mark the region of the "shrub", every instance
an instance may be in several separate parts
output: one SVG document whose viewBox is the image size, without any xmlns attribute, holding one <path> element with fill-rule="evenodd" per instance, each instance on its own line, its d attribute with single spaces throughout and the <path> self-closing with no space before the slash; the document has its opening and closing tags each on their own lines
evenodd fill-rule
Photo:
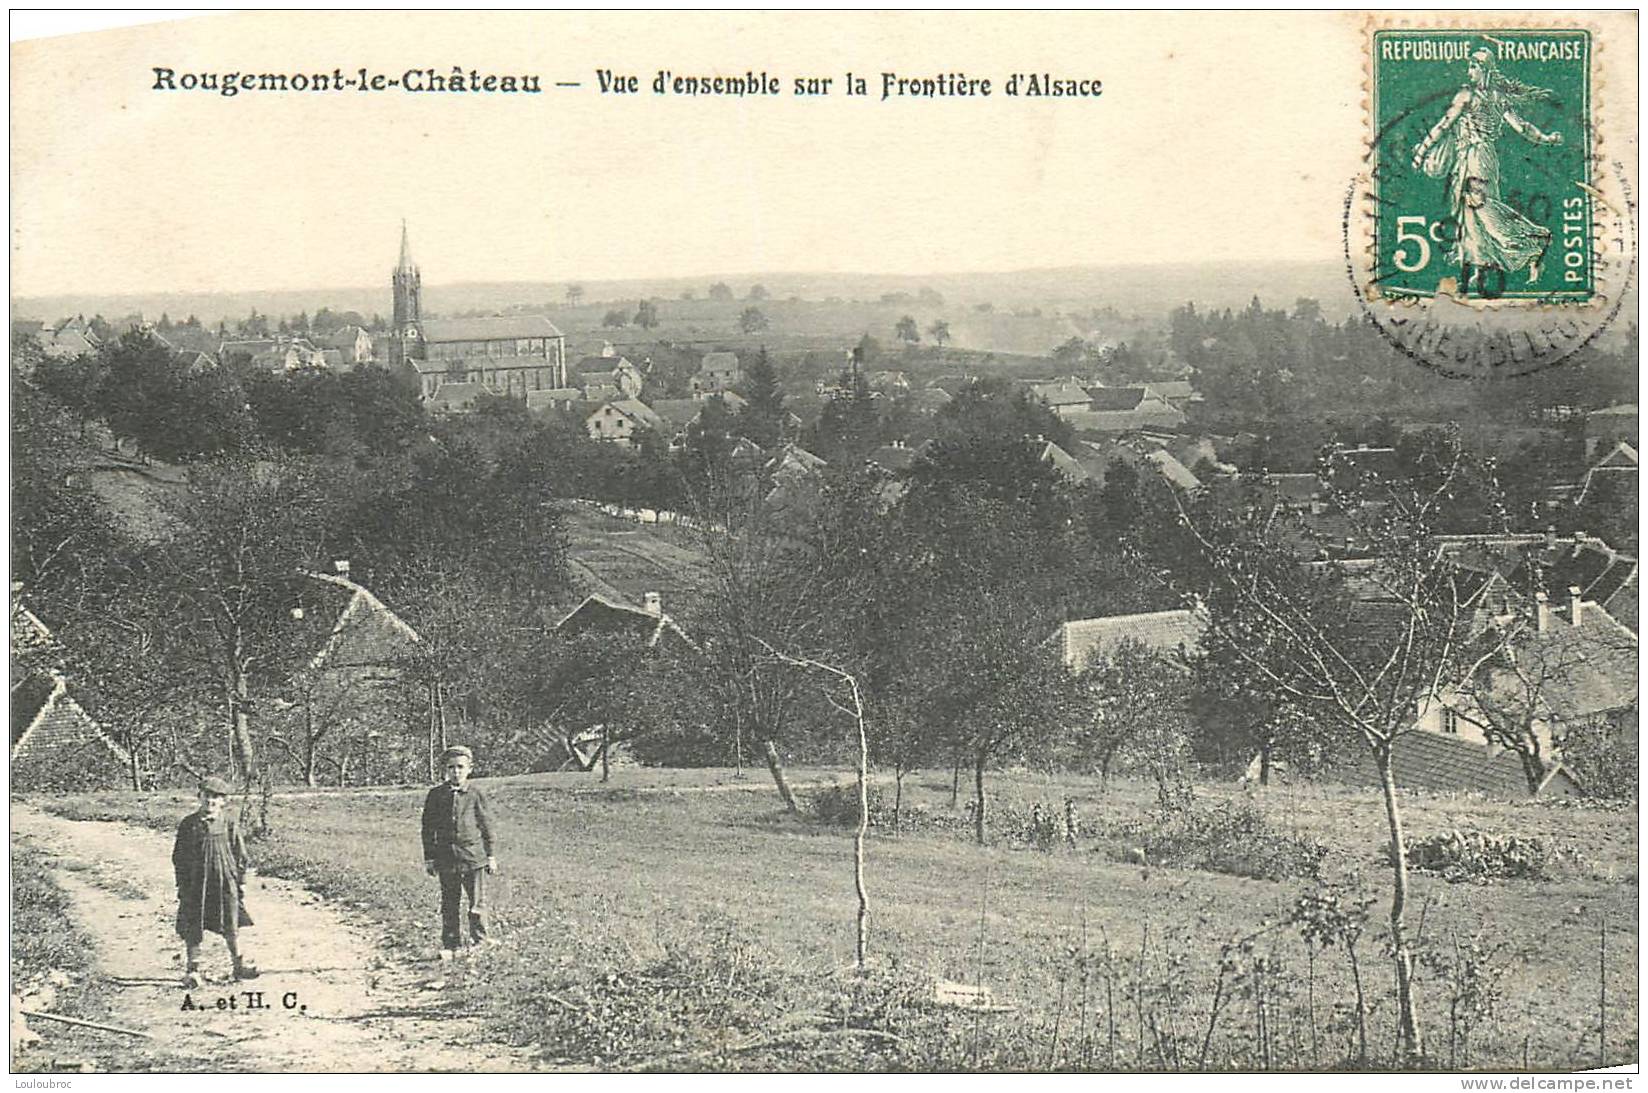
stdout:
<svg viewBox="0 0 1648 1093">
<path fill-rule="evenodd" d="M 1315 840 L 1276 828 L 1261 810 L 1247 802 L 1227 802 L 1211 808 L 1193 807 L 1166 813 L 1155 827 L 1142 831 L 1142 847 L 1148 863 L 1194 868 L 1240 876 L 1273 880 L 1318 876 L 1328 849 Z"/>
<path fill-rule="evenodd" d="M 814 818 L 823 823 L 845 826 L 856 826 L 859 820 L 859 799 L 857 782 L 832 784 L 816 790 L 805 798 L 807 808 Z M 891 825 L 891 806 L 885 800 L 880 788 L 873 784 L 866 786 L 871 826 Z"/>
<path fill-rule="evenodd" d="M 1440 875 L 1451 882 L 1484 881 L 1499 878 L 1546 879 L 1551 850 L 1544 841 L 1536 837 L 1511 835 L 1493 836 L 1475 832 L 1462 832 L 1457 829 L 1447 833 L 1406 840 L 1405 844 L 1410 869 Z"/>
</svg>

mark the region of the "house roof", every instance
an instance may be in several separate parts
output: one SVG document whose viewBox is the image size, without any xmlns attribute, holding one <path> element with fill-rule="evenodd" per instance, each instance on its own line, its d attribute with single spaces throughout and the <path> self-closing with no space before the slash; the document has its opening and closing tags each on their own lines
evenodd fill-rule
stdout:
<svg viewBox="0 0 1648 1093">
<path fill-rule="evenodd" d="M 1124 641 L 1136 641 L 1153 651 L 1171 654 L 1186 655 L 1194 651 L 1207 627 L 1206 617 L 1187 608 L 1164 611 L 1066 621 L 1056 633 L 1062 647 L 1064 663 L 1072 668 L 1080 668 L 1106 655 Z"/>
<path fill-rule="evenodd" d="M 775 475 L 793 473 L 813 474 L 823 470 L 827 465 L 827 461 L 794 443 L 786 443 L 768 462 L 767 467 Z"/>
<path fill-rule="evenodd" d="M 677 430 L 683 429 L 698 417 L 704 410 L 704 401 L 693 399 L 660 399 L 654 401 L 651 405 L 655 413 L 672 427 Z"/>
<path fill-rule="evenodd" d="M 647 404 L 637 399 L 615 399 L 603 402 L 588 416 L 592 417 L 606 407 L 610 407 L 628 417 L 639 425 L 648 428 L 663 430 L 666 422 Z"/>
<path fill-rule="evenodd" d="M 1392 772 L 1398 788 L 1440 791 L 1474 792 L 1497 798 L 1528 798 L 1530 794 L 1520 759 L 1514 751 L 1495 748 L 1457 737 L 1424 731 L 1411 731 L 1397 736 L 1392 749 Z M 1541 792 L 1577 789 L 1578 781 L 1560 764 L 1552 764 L 1541 787 Z"/>
<path fill-rule="evenodd" d="M 1068 382 L 1049 383 L 1032 385 L 1030 389 L 1032 395 L 1053 407 L 1072 405 L 1086 406 L 1093 401 L 1087 390 L 1076 384 Z"/>
<path fill-rule="evenodd" d="M 425 320 L 421 325 L 423 340 L 428 343 L 525 339 L 534 338 L 561 338 L 563 334 L 549 319 L 538 315 L 512 315 L 457 319 Z"/>
<path fill-rule="evenodd" d="M 20 759 L 31 747 L 74 753 L 90 743 L 97 743 L 124 766 L 131 757 L 69 694 L 66 680 L 60 675 L 44 675 L 37 673 L 12 689 L 10 707 L 12 742 L 10 756 L 15 774 Z"/>
<path fill-rule="evenodd" d="M 437 409 L 458 409 L 468 405 L 481 396 L 492 393 L 485 384 L 472 381 L 442 383 L 433 395 L 427 397 L 425 403 Z"/>
<path fill-rule="evenodd" d="M 1546 632 L 1524 632 L 1515 642 L 1524 671 L 1537 683 L 1538 700 L 1556 720 L 1572 722 L 1626 707 L 1636 700 L 1638 677 L 1638 643 L 1635 635 L 1594 604 L 1581 604 L 1579 626 L 1569 625 L 1571 606 L 1553 605 L 1554 620 Z M 1491 673 L 1490 690 L 1502 708 L 1515 708 L 1528 702 L 1528 687 L 1507 668 Z"/>
<path fill-rule="evenodd" d="M 1140 386 L 1134 387 L 1088 387 L 1085 392 L 1092 411 L 1101 412 L 1130 411 L 1136 409 L 1148 394 L 1147 388 Z"/>
<path fill-rule="evenodd" d="M 1200 490 L 1202 482 L 1173 455 L 1163 450 L 1146 453 L 1145 459 L 1153 465 L 1170 484 L 1181 490 L 1188 491 Z"/>
<path fill-rule="evenodd" d="M 1617 404 L 1608 407 L 1592 411 L 1587 415 L 1588 418 L 1597 417 L 1634 417 L 1638 415 L 1638 404 Z"/>
<path fill-rule="evenodd" d="M 975 376 L 965 375 L 943 375 L 935 377 L 928 381 L 927 388 L 941 390 L 953 398 L 975 382 Z"/>
<path fill-rule="evenodd" d="M 1048 463 L 1057 469 L 1068 479 L 1073 482 L 1087 481 L 1090 477 L 1086 468 L 1075 458 L 1058 445 L 1050 441 L 1043 441 L 1037 457 L 1039 461 Z"/>
<path fill-rule="evenodd" d="M 367 588 L 341 575 L 307 572 L 307 577 L 341 593 L 347 599 L 324 643 L 311 659 L 310 669 L 327 669 L 386 665 L 395 659 L 397 649 L 408 643 L 420 643 L 421 636 Z"/>
<path fill-rule="evenodd" d="M 655 648 L 666 634 L 672 634 L 697 653 L 699 647 L 680 627 L 668 613 L 653 614 L 641 608 L 595 592 L 586 597 L 581 603 L 555 624 L 555 629 L 570 634 L 580 633 L 590 629 L 627 630 L 644 638 L 648 648 Z"/>
<path fill-rule="evenodd" d="M 1522 562 L 1509 573 L 1508 580 L 1515 589 L 1531 598 L 1537 591 L 1546 591 L 1553 601 L 1566 599 L 1568 587 L 1579 587 L 1583 599 L 1610 609 L 1622 590 L 1635 586 L 1638 568 L 1637 559 L 1612 550 L 1600 539 L 1577 536 L 1570 540 L 1559 540 L 1547 546 L 1542 539 L 1526 544 Z"/>
<path fill-rule="evenodd" d="M 739 366 L 737 354 L 729 351 L 715 351 L 704 354 L 700 366 L 700 372 L 738 372 Z"/>
<path fill-rule="evenodd" d="M 1173 380 L 1169 381 L 1155 381 L 1146 385 L 1149 390 L 1159 397 L 1167 400 L 1180 399 L 1190 399 L 1195 396 L 1195 392 L 1190 382 L 1183 380 Z"/>
</svg>

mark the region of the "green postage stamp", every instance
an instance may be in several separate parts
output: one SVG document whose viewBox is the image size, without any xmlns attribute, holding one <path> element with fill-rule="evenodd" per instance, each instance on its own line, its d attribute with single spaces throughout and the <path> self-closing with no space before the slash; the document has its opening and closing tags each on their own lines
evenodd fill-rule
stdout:
<svg viewBox="0 0 1648 1093">
<path fill-rule="evenodd" d="M 1596 291 L 1594 201 L 1593 42 L 1585 29 L 1426 29 L 1379 29 L 1372 34 L 1371 89 L 1373 232 L 1369 286 L 1386 299 L 1446 296 L 1469 301 L 1587 302 Z"/>
</svg>

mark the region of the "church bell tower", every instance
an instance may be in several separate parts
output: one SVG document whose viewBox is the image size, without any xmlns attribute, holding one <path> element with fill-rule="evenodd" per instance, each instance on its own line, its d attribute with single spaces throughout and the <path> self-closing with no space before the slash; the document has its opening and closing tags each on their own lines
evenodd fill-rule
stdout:
<svg viewBox="0 0 1648 1093">
<path fill-rule="evenodd" d="M 403 219 L 399 261 L 392 274 L 393 314 L 390 332 L 391 364 L 398 365 L 410 358 L 421 358 L 421 278 L 419 270 L 412 260 L 406 223 Z"/>
</svg>

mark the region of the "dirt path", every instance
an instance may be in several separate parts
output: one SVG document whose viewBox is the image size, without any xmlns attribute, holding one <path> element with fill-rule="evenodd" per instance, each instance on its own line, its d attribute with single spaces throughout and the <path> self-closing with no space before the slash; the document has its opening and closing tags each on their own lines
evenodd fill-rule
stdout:
<svg viewBox="0 0 1648 1093">
<path fill-rule="evenodd" d="M 199 1059 L 202 1069 L 257 1072 L 508 1071 L 533 1069 L 505 1045 L 486 1042 L 475 1020 L 454 1016 L 441 988 L 439 964 L 410 965 L 387 958 L 374 928 L 292 882 L 251 875 L 246 898 L 257 925 L 243 933 L 244 946 L 264 972 L 255 982 L 232 982 L 227 954 L 216 935 L 207 935 L 201 962 L 209 981 L 204 991 L 182 989 L 183 958 L 173 925 L 176 909 L 170 835 L 121 823 L 71 821 L 14 802 L 11 813 L 13 835 L 30 838 L 55 861 L 54 878 L 70 898 L 76 919 L 98 943 L 97 967 L 112 1007 L 110 1022 L 150 1032 L 169 1058 Z M 264 1009 L 247 1009 L 244 990 L 261 991 Z M 220 1012 L 217 1000 L 234 997 L 237 1009 Z M 183 1011 L 185 995 L 203 1010 Z"/>
</svg>

